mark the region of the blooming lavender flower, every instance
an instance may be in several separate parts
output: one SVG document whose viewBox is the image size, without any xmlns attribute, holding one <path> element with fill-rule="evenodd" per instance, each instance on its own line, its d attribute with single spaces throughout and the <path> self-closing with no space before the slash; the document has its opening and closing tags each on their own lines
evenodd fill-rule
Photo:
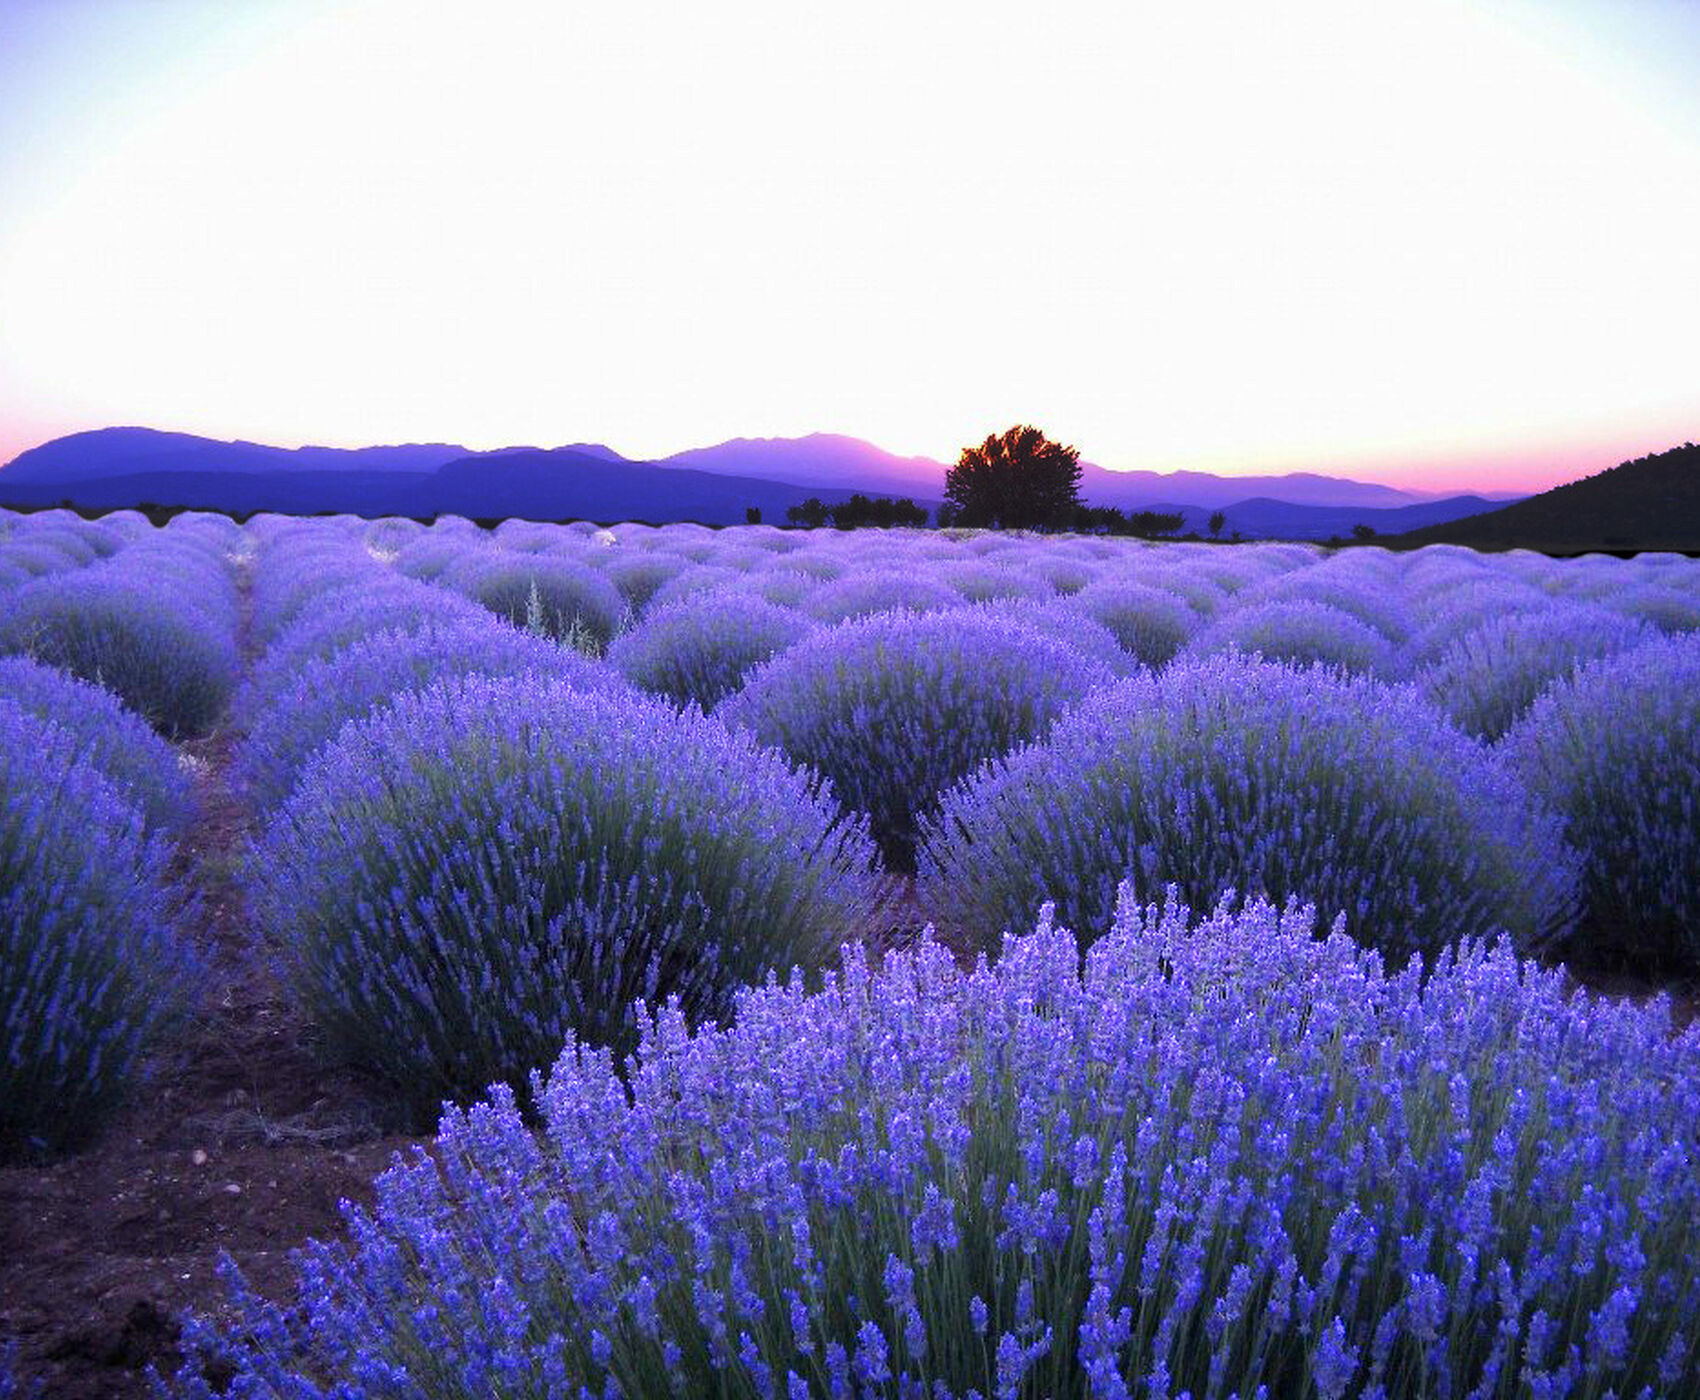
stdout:
<svg viewBox="0 0 1700 1400">
<path fill-rule="evenodd" d="M 1247 608 L 1265 603 L 1296 602 L 1324 604 L 1353 616 L 1395 644 L 1406 639 L 1411 623 L 1394 582 L 1393 565 L 1369 552 L 1355 550 L 1327 562 L 1288 571 L 1273 578 L 1250 585 L 1235 596 L 1236 607 Z"/>
<path fill-rule="evenodd" d="M 962 593 L 927 571 L 859 569 L 840 578 L 824 583 L 806 596 L 799 605 L 817 621 L 832 624 L 892 611 L 926 612 L 939 611 L 960 606 L 964 601 Z"/>
<path fill-rule="evenodd" d="M 1088 617 L 1110 630 L 1124 650 L 1148 667 L 1159 668 L 1167 664 L 1199 627 L 1200 615 L 1176 595 L 1161 588 L 1108 575 L 1089 585 L 1073 597 L 1075 605 Z"/>
<path fill-rule="evenodd" d="M 25 655 L 110 689 L 163 734 L 173 737 L 203 734 L 225 707 L 236 671 L 234 594 L 226 566 L 181 536 L 170 540 L 144 540 L 130 545 L 108 560 L 68 573 L 45 576 L 11 591 L 0 625 L 0 654 Z"/>
<path fill-rule="evenodd" d="M 274 631 L 263 655 L 254 663 L 232 700 L 232 716 L 237 727 L 245 729 L 295 691 L 304 668 L 332 659 L 344 648 L 381 633 L 415 633 L 441 626 L 473 627 L 498 621 L 483 607 L 457 594 L 410 579 L 381 572 L 352 586 L 329 589 L 302 601 L 287 623 Z M 270 560 L 261 560 L 256 586 L 263 586 L 270 577 Z"/>
<path fill-rule="evenodd" d="M 1624 959 L 1647 966 L 1689 970 L 1700 968 L 1700 703 L 1700 637 L 1678 635 L 1590 664 L 1540 698 L 1503 742 L 1508 757 L 1530 786 L 1563 816 L 1567 838 L 1582 852 L 1584 913 L 1572 950 L 1587 959 Z"/>
<path fill-rule="evenodd" d="M 0 1162 L 61 1150 L 91 1135 L 129 1086 L 144 1048 L 193 992 L 193 966 L 173 936 L 175 900 L 166 883 L 167 845 L 149 832 L 141 812 L 85 760 L 85 736 L 33 714 L 9 699 L 0 698 Z"/>
<path fill-rule="evenodd" d="M 1134 678 L 1094 695 L 1054 729 L 1048 741 L 1019 751 L 944 795 L 939 816 L 927 824 L 919 865 L 923 905 L 945 925 L 988 947 L 1050 898 L 1068 920 L 1090 927 L 1107 920 L 1119 884 L 1127 879 L 1148 899 L 1173 883 L 1191 900 L 1206 901 L 1223 889 L 1310 902 L 1401 963 L 1415 952 L 1430 956 L 1456 938 L 1508 930 L 1532 948 L 1565 932 L 1574 914 L 1575 864 L 1556 831 L 1492 754 L 1457 733 L 1415 692 L 1372 681 L 1224 656 L 1175 664 L 1160 675 Z"/>
<path fill-rule="evenodd" d="M 910 866 L 918 820 L 947 785 L 1018 743 L 1042 735 L 1065 709 L 1111 678 L 1107 669 L 1050 639 L 978 608 L 932 614 L 887 613 L 847 623 L 808 637 L 757 669 L 716 713 L 826 777 L 848 810 L 867 813 L 886 861 L 897 869 Z"/>
<path fill-rule="evenodd" d="M 1525 1395 L 1586 1383 L 1589 1393 L 1681 1395 L 1700 1385 L 1697 1336 L 1700 1032 L 1673 1033 L 1668 1010 L 1570 996 L 1560 974 L 1519 963 L 1507 945 L 1468 944 L 1401 975 L 1339 933 L 1318 940 L 1309 912 L 1257 903 L 1195 919 L 1182 907 L 1142 908 L 1129 896 L 1087 949 L 1049 919 L 970 969 L 929 938 L 873 967 L 857 949 L 819 991 L 777 982 L 741 993 L 731 1028 L 691 1030 L 677 1009 L 659 1008 L 627 1065 L 575 1041 L 535 1089 L 541 1123 L 529 1124 L 511 1090 L 444 1117 L 436 1142 L 381 1178 L 371 1211 L 351 1209 L 348 1238 L 304 1254 L 298 1299 L 286 1309 L 235 1286 L 227 1324 L 191 1323 L 181 1395 L 211 1396 L 204 1365 L 225 1364 L 237 1396 L 469 1395 L 468 1363 L 504 1349 L 513 1393 L 629 1394 L 966 1395 Z M 914 1250 L 915 1221 L 941 1192 L 956 1201 L 956 1242 Z M 955 1154 L 931 1123 L 971 1124 L 967 1150 Z M 1003 1239 L 1009 1214 L 1056 1223 Z"/>
<path fill-rule="evenodd" d="M 444 573 L 442 581 L 516 625 L 525 626 L 534 610 L 548 634 L 563 640 L 582 630 L 596 649 L 605 648 L 619 629 L 627 605 L 610 578 L 590 565 L 562 555 L 518 553 L 493 548 L 466 554 Z"/>
<path fill-rule="evenodd" d="M 1570 675 L 1585 662 L 1632 649 L 1658 635 L 1648 623 L 1596 605 L 1573 603 L 1495 618 L 1458 638 L 1426 672 L 1422 681 L 1429 695 L 1463 730 L 1490 741 L 1499 739 L 1548 687 Z"/>
<path fill-rule="evenodd" d="M 677 998 L 692 1022 L 726 1015 L 733 988 L 774 971 L 822 966 L 844 930 L 873 913 L 872 852 L 864 832 L 786 763 L 709 719 L 631 694 L 579 692 L 557 679 L 531 675 L 447 680 L 348 726 L 310 761 L 257 848 L 251 876 L 256 907 L 299 994 L 341 1051 L 389 1078 L 416 1116 L 550 1061 L 568 1032 L 620 1046 L 632 1039 L 632 1003 Z"/>
<path fill-rule="evenodd" d="M 657 591 L 672 579 L 692 567 L 691 561 L 682 555 L 659 551 L 623 552 L 616 551 L 599 561 L 601 569 L 619 590 L 626 605 L 636 615 L 641 617 Z"/>
<path fill-rule="evenodd" d="M 1298 666 L 1323 665 L 1354 674 L 1373 675 L 1387 680 L 1398 679 L 1403 668 L 1392 644 L 1375 628 L 1338 608 L 1322 602 L 1295 600 L 1260 603 L 1230 608 L 1192 638 L 1187 649 L 1193 656 L 1232 651 L 1260 654 L 1265 660 Z"/>
<path fill-rule="evenodd" d="M 609 652 L 609 663 L 634 683 L 677 704 L 695 704 L 708 711 L 737 689 L 751 670 L 817 629 L 814 621 L 795 610 L 771 604 L 740 591 L 716 590 L 652 609 L 636 627 L 617 640 Z"/>
<path fill-rule="evenodd" d="M 110 691 L 24 657 L 0 658 L 0 701 L 9 701 L 28 713 L 57 726 L 76 741 L 80 759 L 112 782 L 120 794 L 140 808 L 147 826 L 154 832 L 174 833 L 189 815 L 190 785 L 175 750 L 141 718 L 127 709 Z"/>
<path fill-rule="evenodd" d="M 423 690 L 444 679 L 458 676 L 538 674 L 558 678 L 581 690 L 626 690 L 623 679 L 608 666 L 571 649 L 521 631 L 468 603 L 469 616 L 448 608 L 439 622 L 416 618 L 413 627 L 382 631 L 347 642 L 328 656 L 303 660 L 290 671 L 267 672 L 277 683 L 263 694 L 258 671 L 255 682 L 239 697 L 252 717 L 234 757 L 233 780 L 262 811 L 269 811 L 289 795 L 303 766 L 345 726 L 387 707 L 400 694 Z M 312 627 L 312 618 L 300 620 L 283 639 L 284 645 L 297 633 Z"/>
</svg>

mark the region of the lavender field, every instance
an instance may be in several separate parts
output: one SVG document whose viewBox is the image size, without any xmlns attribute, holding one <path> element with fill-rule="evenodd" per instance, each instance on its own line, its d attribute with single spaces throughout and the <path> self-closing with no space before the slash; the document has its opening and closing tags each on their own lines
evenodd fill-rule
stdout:
<svg viewBox="0 0 1700 1400">
<path fill-rule="evenodd" d="M 1700 973 L 1700 560 L 1202 544 L 1018 533 L 504 524 L 184 515 L 157 529 L 136 513 L 0 515 L 0 1162 L 13 1170 L 95 1154 L 227 976 L 235 936 L 183 839 L 212 792 L 241 822 L 225 868 L 252 951 L 324 1058 L 360 1077 L 409 1147 L 336 1231 L 301 1252 L 290 1289 L 251 1287 L 236 1268 L 196 1301 L 161 1385 L 172 1396 L 1306 1397 L 1679 1396 L 1700 1393 L 1700 1024 L 1680 1012 Z M 30 1394 L 39 1348 L 23 1337 L 0 1365 L 0 1397 Z"/>
</svg>

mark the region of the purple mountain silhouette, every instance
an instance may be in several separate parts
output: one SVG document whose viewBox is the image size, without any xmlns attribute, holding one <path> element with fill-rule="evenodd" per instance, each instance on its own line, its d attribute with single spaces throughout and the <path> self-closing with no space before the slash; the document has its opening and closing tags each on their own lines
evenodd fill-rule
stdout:
<svg viewBox="0 0 1700 1400">
<path fill-rule="evenodd" d="M 618 510 L 633 519 L 694 518 L 718 522 L 741 520 L 746 506 L 759 505 L 770 518 L 810 494 L 834 501 L 854 492 L 905 497 L 933 506 L 942 498 L 946 465 L 928 458 L 898 456 L 857 438 L 825 433 L 796 438 L 742 438 L 674 454 L 657 462 L 636 461 L 601 443 L 578 443 L 547 450 L 515 446 L 481 453 L 453 444 L 410 444 L 349 449 L 313 446 L 290 449 L 133 427 L 74 433 L 25 452 L 0 470 L 0 493 L 15 503 L 47 503 L 67 497 L 104 505 L 134 503 L 129 497 L 229 508 L 417 513 L 446 509 L 537 518 L 598 517 Z M 1288 511 L 1392 511 L 1436 501 L 1436 495 L 1309 473 L 1234 477 L 1202 472 L 1113 471 L 1083 462 L 1082 496 L 1089 504 L 1130 510 L 1180 508 L 1189 513 L 1229 510 L 1231 529 L 1310 536 L 1324 527 Z M 1407 519 L 1402 527 L 1482 509 L 1481 503 L 1442 504 L 1443 510 Z M 680 515 L 687 497 L 695 514 Z"/>
</svg>

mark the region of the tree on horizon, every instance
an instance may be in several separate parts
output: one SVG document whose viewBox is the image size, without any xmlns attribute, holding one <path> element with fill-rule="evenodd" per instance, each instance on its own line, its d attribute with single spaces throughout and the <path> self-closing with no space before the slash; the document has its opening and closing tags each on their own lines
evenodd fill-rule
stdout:
<svg viewBox="0 0 1700 1400">
<path fill-rule="evenodd" d="M 945 498 L 951 522 L 957 525 L 1002 528 L 1066 528 L 1081 503 L 1078 490 L 1081 474 L 1078 449 L 1053 441 L 1035 426 L 1015 425 L 1001 434 L 989 435 L 981 445 L 963 448 L 957 463 L 945 473 Z"/>
</svg>

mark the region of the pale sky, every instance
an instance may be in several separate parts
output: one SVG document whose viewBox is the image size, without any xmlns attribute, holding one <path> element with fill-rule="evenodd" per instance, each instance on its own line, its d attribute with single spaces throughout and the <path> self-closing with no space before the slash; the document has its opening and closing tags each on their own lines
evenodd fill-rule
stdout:
<svg viewBox="0 0 1700 1400">
<path fill-rule="evenodd" d="M 62 432 L 125 423 L 293 445 L 449 440 L 475 447 L 599 440 L 637 457 L 741 437 L 839 431 L 938 459 L 1017 421 L 1034 422 L 1109 468 L 1325 472 L 1430 488 L 1536 489 L 1700 436 L 1700 4 L 1672 0 L 1230 4 L 1128 3 L 541 0 L 0 0 L 0 461 Z"/>
</svg>

